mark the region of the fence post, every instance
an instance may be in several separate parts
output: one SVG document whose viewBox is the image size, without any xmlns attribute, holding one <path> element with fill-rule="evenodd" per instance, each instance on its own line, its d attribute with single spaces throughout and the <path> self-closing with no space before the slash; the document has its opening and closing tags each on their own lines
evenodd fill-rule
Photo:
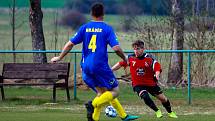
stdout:
<svg viewBox="0 0 215 121">
<path fill-rule="evenodd" d="M 77 83 L 76 76 L 76 71 L 77 67 L 76 66 L 77 64 L 76 60 L 77 62 L 76 52 L 74 52 L 74 98 L 76 101 L 77 97 L 77 90 L 76 81 Z"/>
<path fill-rule="evenodd" d="M 191 102 L 191 71 L 190 73 L 191 69 L 191 56 L 189 51 L 188 53 L 188 66 L 187 64 L 188 68 L 187 72 L 188 76 L 188 103 L 190 106 Z"/>
</svg>

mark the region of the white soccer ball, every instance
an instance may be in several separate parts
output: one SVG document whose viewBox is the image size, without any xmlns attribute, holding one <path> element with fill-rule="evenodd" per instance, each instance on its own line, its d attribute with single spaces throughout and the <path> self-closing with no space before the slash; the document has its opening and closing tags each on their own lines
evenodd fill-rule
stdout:
<svg viewBox="0 0 215 121">
<path fill-rule="evenodd" d="M 105 115 L 109 117 L 116 117 L 117 115 L 116 109 L 111 106 L 107 106 L 105 110 Z"/>
</svg>

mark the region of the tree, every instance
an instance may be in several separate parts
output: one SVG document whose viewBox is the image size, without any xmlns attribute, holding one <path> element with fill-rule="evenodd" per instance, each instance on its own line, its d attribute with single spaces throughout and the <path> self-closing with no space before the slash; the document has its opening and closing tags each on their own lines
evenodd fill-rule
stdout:
<svg viewBox="0 0 215 121">
<path fill-rule="evenodd" d="M 15 10 L 16 0 L 13 0 L 13 4 L 11 10 L 12 8 L 12 18 L 11 22 L 12 30 L 12 48 L 13 52 L 15 49 Z M 17 54 L 13 53 L 13 61 L 15 64 L 16 60 L 16 55 Z"/>
<path fill-rule="evenodd" d="M 199 16 L 200 14 L 200 1 L 198 0 L 196 0 L 196 11 L 195 15 Z"/>
<path fill-rule="evenodd" d="M 24 17 L 20 15 L 19 17 L 20 12 L 18 8 L 16 6 L 16 0 L 11 0 L 11 4 L 9 4 L 9 9 L 10 9 L 9 13 L 10 17 L 10 24 L 12 31 L 11 30 L 12 42 L 12 49 L 14 52 L 17 48 L 20 42 L 26 37 L 27 37 L 27 34 L 23 35 L 19 37 L 16 37 L 19 32 L 20 32 L 19 29 L 28 21 L 21 19 L 20 18 L 20 17 Z M 13 53 L 13 61 L 15 64 L 16 60 L 16 53 Z M 20 11 L 23 12 L 23 10 Z"/>
<path fill-rule="evenodd" d="M 214 29 L 215 25 L 215 20 L 213 17 L 213 13 L 210 13 L 210 9 L 212 9 L 213 1 L 215 0 L 205 0 L 204 2 L 202 1 L 200 5 L 199 12 L 199 14 L 197 14 L 187 21 L 187 23 L 191 23 L 189 27 L 191 32 L 185 37 L 185 41 L 187 45 L 190 49 L 199 50 L 213 50 L 215 47 L 214 39 L 212 38 L 215 38 L 215 33 Z M 213 54 L 205 53 L 199 53 L 197 54 L 193 54 L 192 57 L 192 68 L 191 72 L 192 78 L 191 77 L 192 82 L 196 85 L 212 86 L 214 82 L 213 82 L 215 78 L 214 70 L 212 65 L 214 61 L 214 56 Z"/>
<path fill-rule="evenodd" d="M 45 47 L 45 41 L 43 31 L 42 22 L 43 14 L 41 8 L 41 0 L 30 0 L 30 12 L 29 19 L 31 31 L 32 41 L 32 46 L 33 50 L 46 50 Z M 45 63 L 47 62 L 47 58 L 45 53 L 34 53 L 33 56 L 33 62 L 41 63 Z"/>
<path fill-rule="evenodd" d="M 172 7 L 173 25 L 173 37 L 172 46 L 172 50 L 181 50 L 183 49 L 184 37 L 184 15 L 181 8 L 182 6 L 182 2 L 179 0 L 172 0 Z M 183 68 L 183 53 L 172 53 L 169 69 L 168 75 L 168 79 L 167 83 L 169 83 L 176 84 L 179 80 L 180 82 L 182 78 Z"/>
<path fill-rule="evenodd" d="M 132 30 L 133 26 L 132 24 L 136 21 L 136 19 L 137 15 L 141 13 L 142 11 L 142 10 L 138 5 L 138 1 L 123 0 L 121 4 L 122 5 L 118 5 L 120 9 L 117 10 L 120 12 L 117 12 L 123 15 L 122 26 L 123 31 L 127 32 L 131 30 Z M 130 9 L 131 8 L 133 9 Z"/>
</svg>

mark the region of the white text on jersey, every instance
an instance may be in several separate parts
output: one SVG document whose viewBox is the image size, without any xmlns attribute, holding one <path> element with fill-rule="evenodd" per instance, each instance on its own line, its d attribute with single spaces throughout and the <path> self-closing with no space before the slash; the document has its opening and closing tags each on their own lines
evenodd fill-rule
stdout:
<svg viewBox="0 0 215 121">
<path fill-rule="evenodd" d="M 86 32 L 102 32 L 102 29 L 100 28 L 86 28 Z"/>
</svg>

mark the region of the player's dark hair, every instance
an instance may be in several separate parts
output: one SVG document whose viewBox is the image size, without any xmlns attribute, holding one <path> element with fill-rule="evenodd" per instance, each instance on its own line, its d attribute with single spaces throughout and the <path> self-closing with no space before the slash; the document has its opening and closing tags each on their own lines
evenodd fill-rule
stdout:
<svg viewBox="0 0 215 121">
<path fill-rule="evenodd" d="M 91 12 L 92 16 L 97 17 L 98 17 L 104 16 L 104 5 L 101 3 L 97 3 L 93 4 L 91 8 Z"/>
<path fill-rule="evenodd" d="M 135 46 L 139 47 L 144 48 L 144 42 L 140 40 L 137 40 L 132 43 L 132 47 L 136 47 Z"/>
</svg>

